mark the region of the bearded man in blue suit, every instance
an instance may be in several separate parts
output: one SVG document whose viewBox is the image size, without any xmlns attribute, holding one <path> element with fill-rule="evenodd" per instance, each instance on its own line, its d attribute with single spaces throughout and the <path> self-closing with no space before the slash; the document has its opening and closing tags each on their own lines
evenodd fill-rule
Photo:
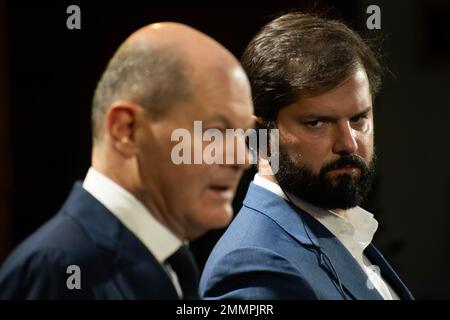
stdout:
<svg viewBox="0 0 450 320">
<path fill-rule="evenodd" d="M 261 129 L 279 129 L 279 150 L 272 148 L 268 159 L 260 159 L 259 170 L 249 188 L 241 210 L 213 250 L 204 269 L 200 285 L 201 296 L 207 299 L 411 299 L 412 295 L 389 264 L 371 242 L 378 225 L 372 214 L 358 206 L 369 190 L 374 171 L 375 154 L 374 145 L 373 101 L 380 85 L 381 68 L 376 56 L 360 36 L 340 22 L 300 13 L 289 13 L 274 20 L 262 28 L 249 44 L 241 60 L 251 82 L 257 123 Z M 274 166 L 274 157 L 278 157 L 279 167 Z"/>
</svg>

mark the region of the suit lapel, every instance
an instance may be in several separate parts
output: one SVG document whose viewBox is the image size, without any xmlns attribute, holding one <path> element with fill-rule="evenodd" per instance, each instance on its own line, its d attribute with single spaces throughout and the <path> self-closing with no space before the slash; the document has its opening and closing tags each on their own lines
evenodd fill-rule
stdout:
<svg viewBox="0 0 450 320">
<path fill-rule="evenodd" d="M 81 183 L 77 182 L 62 209 L 63 214 L 68 214 L 80 224 L 93 242 L 109 258 L 101 257 L 92 257 L 92 259 L 108 259 L 108 265 L 115 267 L 113 280 L 119 288 L 124 299 L 179 299 L 176 290 L 167 274 L 156 259 L 135 235 L 130 232 L 115 216 L 89 193 L 83 189 Z M 101 270 L 101 274 L 112 270 Z"/>
<path fill-rule="evenodd" d="M 322 252 L 320 263 L 331 275 L 337 283 L 341 282 L 342 285 L 354 299 L 363 300 L 382 300 L 383 298 L 375 288 L 371 289 L 368 283 L 368 277 L 350 253 L 334 235 L 319 222 L 307 213 L 300 210 L 296 210 L 317 238 L 318 242 L 318 250 Z"/>
<path fill-rule="evenodd" d="M 370 244 L 366 249 L 364 253 L 371 262 L 379 267 L 383 277 L 389 284 L 399 296 L 401 299 L 408 300 L 414 300 L 414 296 L 412 294 L 393 269 L 374 245 Z"/>
<path fill-rule="evenodd" d="M 117 249 L 116 263 L 118 271 L 114 276 L 114 280 L 118 285 L 125 296 L 129 299 L 177 299 L 179 298 L 175 288 L 167 273 L 156 259 L 140 241 L 129 230 L 125 228 L 120 238 L 120 245 Z"/>
</svg>

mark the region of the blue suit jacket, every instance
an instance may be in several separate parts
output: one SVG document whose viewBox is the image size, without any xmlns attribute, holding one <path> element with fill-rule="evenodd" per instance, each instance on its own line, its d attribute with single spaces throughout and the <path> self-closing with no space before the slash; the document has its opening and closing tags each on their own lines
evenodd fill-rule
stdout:
<svg viewBox="0 0 450 320">
<path fill-rule="evenodd" d="M 98 201 L 82 188 L 81 182 L 77 182 L 59 213 L 16 248 L 0 268 L 0 299 L 178 299 L 176 291 L 166 273 L 155 258 L 141 242 L 111 213 Z M 67 289 L 66 281 L 73 273 L 66 272 L 69 265 L 78 265 L 81 271 L 81 289 Z"/>
<path fill-rule="evenodd" d="M 213 250 L 203 272 L 200 285 L 200 293 L 203 298 L 212 299 L 344 299 L 344 294 L 346 299 L 382 299 L 378 291 L 367 286 L 367 276 L 346 248 L 320 223 L 307 213 L 293 208 L 288 202 L 268 190 L 251 183 L 243 207 Z M 402 299 L 413 299 L 412 295 L 377 249 L 371 244 L 364 252 L 371 262 L 379 267 L 382 275 Z"/>
</svg>

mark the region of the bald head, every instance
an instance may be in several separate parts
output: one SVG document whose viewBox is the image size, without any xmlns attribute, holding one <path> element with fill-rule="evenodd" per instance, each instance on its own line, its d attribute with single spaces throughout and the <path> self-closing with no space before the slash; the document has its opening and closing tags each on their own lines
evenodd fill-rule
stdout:
<svg viewBox="0 0 450 320">
<path fill-rule="evenodd" d="M 93 100 L 92 117 L 94 144 L 100 140 L 104 131 L 104 119 L 107 111 L 116 101 L 130 101 L 143 107 L 148 115 L 155 119 L 163 117 L 165 113 L 180 102 L 189 102 L 195 99 L 197 91 L 203 91 L 205 85 L 210 84 L 214 77 L 218 79 L 233 77 L 233 70 L 241 69 L 238 61 L 223 47 L 216 41 L 204 34 L 188 26 L 177 23 L 166 22 L 148 25 L 136 31 L 122 44 L 110 61 L 97 86 Z"/>
</svg>

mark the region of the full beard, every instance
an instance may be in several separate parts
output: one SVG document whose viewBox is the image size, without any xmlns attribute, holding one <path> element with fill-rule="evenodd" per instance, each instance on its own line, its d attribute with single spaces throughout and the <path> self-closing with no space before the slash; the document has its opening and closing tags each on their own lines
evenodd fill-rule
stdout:
<svg viewBox="0 0 450 320">
<path fill-rule="evenodd" d="M 338 159 L 327 164 L 322 167 L 319 174 L 315 174 L 312 170 L 303 164 L 294 162 L 286 151 L 280 147 L 279 154 L 279 169 L 275 176 L 279 184 L 284 191 L 316 206 L 327 209 L 347 209 L 355 207 L 361 203 L 369 192 L 374 177 L 376 156 L 374 154 L 368 165 L 362 158 L 356 155 L 342 155 Z M 346 173 L 330 176 L 329 172 L 332 170 L 346 167 L 347 166 L 354 167 L 360 169 L 357 174 Z"/>
</svg>

